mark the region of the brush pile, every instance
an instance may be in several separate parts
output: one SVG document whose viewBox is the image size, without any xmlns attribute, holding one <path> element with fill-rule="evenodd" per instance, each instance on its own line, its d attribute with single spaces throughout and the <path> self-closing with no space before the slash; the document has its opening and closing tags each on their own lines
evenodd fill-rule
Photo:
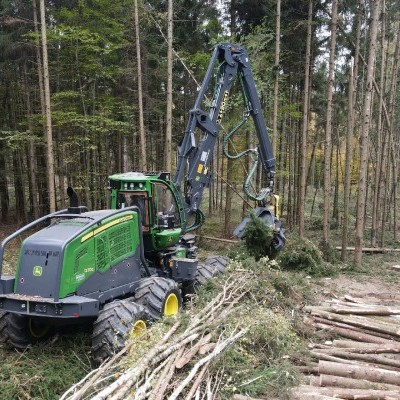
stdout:
<svg viewBox="0 0 400 400">
<path fill-rule="evenodd" d="M 317 335 L 335 340 L 329 340 L 322 344 L 310 344 L 312 356 L 315 362 L 301 369 L 310 374 L 309 385 L 303 385 L 294 389 L 292 399 L 300 400 L 307 399 L 362 399 L 366 400 L 389 399 L 400 399 L 400 298 L 381 299 L 376 297 L 362 298 L 355 298 L 345 295 L 342 299 L 329 301 L 319 306 L 304 307 L 309 314 L 306 322 L 315 328 Z"/>
<path fill-rule="evenodd" d="M 85 399 L 100 400 L 145 399 L 202 399 L 231 398 L 233 394 L 257 395 L 266 393 L 268 387 L 281 386 L 280 378 L 272 373 L 282 360 L 282 356 L 294 346 L 297 338 L 291 327 L 291 323 L 284 316 L 269 309 L 271 292 L 274 296 L 274 289 L 258 291 L 270 283 L 260 281 L 260 276 L 256 269 L 246 268 L 239 262 L 232 262 L 224 275 L 204 286 L 195 302 L 187 307 L 176 319 L 165 320 L 161 323 L 156 323 L 141 336 L 128 341 L 126 346 L 122 351 L 93 371 L 63 394 L 60 400 L 81 400 Z M 288 371 L 284 377 L 287 382 L 291 375 Z M 261 269 L 268 269 L 265 265 Z"/>
</svg>

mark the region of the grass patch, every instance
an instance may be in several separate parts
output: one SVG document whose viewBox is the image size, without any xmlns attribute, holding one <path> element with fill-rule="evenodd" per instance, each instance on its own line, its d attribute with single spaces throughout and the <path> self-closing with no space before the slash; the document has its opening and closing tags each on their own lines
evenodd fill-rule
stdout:
<svg viewBox="0 0 400 400">
<path fill-rule="evenodd" d="M 24 352 L 0 348 L 0 353 L 2 360 L 0 367 L 1 400 L 27 399 L 34 400 L 54 400 L 59 398 L 61 394 L 75 382 L 79 380 L 91 370 L 90 351 L 90 341 L 88 336 L 82 333 L 71 337 L 60 337 L 57 342 L 47 344 L 41 343 Z"/>
</svg>

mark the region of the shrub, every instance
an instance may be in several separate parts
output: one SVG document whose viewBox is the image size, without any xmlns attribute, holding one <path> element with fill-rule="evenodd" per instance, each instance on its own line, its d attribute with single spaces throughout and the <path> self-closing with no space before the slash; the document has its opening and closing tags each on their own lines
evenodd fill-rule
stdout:
<svg viewBox="0 0 400 400">
<path fill-rule="evenodd" d="M 303 270 L 310 274 L 317 275 L 326 275 L 327 266 L 323 260 L 321 251 L 310 241 L 307 239 L 301 239 L 296 236 L 292 236 L 287 242 L 280 255 L 279 258 L 280 265 L 282 269 L 293 270 Z"/>
</svg>

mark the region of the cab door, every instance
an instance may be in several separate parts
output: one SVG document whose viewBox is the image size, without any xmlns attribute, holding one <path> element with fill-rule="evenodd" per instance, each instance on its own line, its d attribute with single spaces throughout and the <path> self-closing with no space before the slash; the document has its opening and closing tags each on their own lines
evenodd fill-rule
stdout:
<svg viewBox="0 0 400 400">
<path fill-rule="evenodd" d="M 155 233 L 154 244 L 157 251 L 175 245 L 178 241 L 182 230 L 179 209 L 176 199 L 171 190 L 167 185 L 161 182 L 155 182 L 153 185 L 153 225 Z"/>
</svg>

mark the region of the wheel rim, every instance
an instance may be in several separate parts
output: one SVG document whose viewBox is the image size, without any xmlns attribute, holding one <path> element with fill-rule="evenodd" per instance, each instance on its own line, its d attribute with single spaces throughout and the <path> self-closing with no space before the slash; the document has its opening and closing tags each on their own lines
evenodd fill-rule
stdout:
<svg viewBox="0 0 400 400">
<path fill-rule="evenodd" d="M 165 302 L 164 311 L 164 315 L 168 316 L 175 315 L 178 313 L 179 307 L 179 303 L 178 298 L 175 293 L 171 293 L 167 298 Z"/>
<path fill-rule="evenodd" d="M 36 338 L 41 338 L 47 334 L 49 330 L 50 326 L 48 324 L 44 323 L 43 323 L 32 318 L 30 318 L 28 323 L 29 331 L 32 336 Z"/>
<path fill-rule="evenodd" d="M 132 333 L 134 337 L 139 336 L 145 331 L 146 331 L 147 327 L 146 322 L 142 320 L 139 320 L 134 323 Z"/>
</svg>

